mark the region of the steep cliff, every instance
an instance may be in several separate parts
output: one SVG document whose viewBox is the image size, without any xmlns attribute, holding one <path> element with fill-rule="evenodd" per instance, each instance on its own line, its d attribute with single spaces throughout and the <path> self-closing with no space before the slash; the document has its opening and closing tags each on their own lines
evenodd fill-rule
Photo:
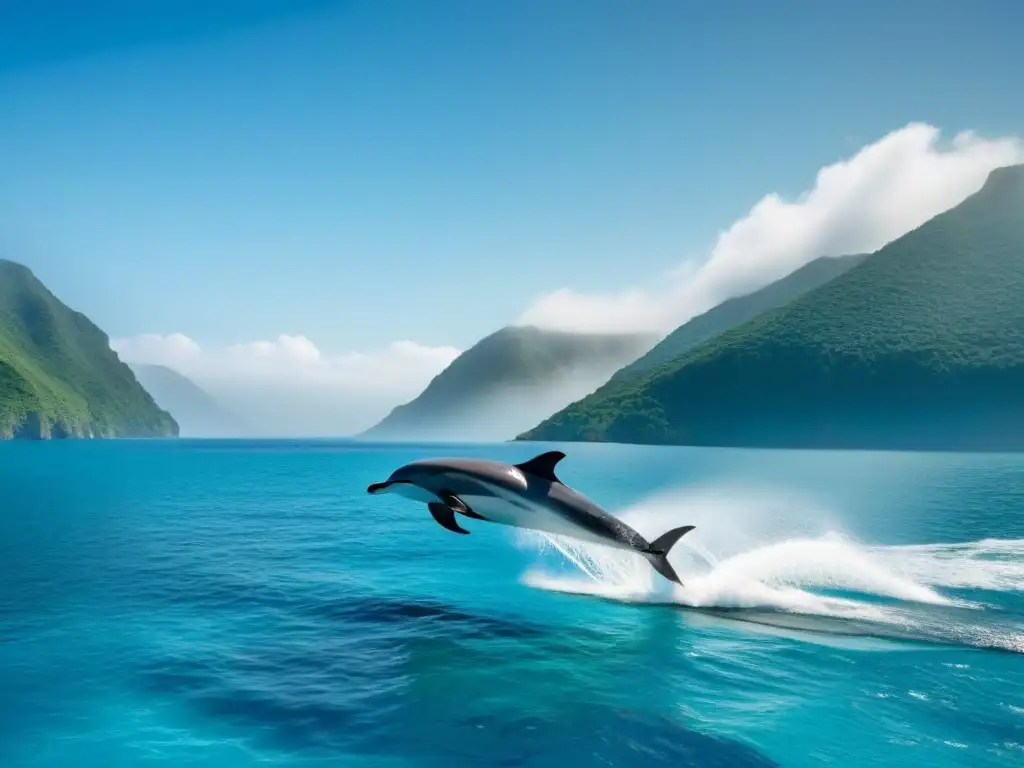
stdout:
<svg viewBox="0 0 1024 768">
<path fill-rule="evenodd" d="M 108 337 L 85 316 L 64 306 L 25 266 L 0 259 L 0 439 L 37 439 L 107 437 L 167 437 L 179 434 L 174 418 L 159 408 L 134 375 L 110 347 Z"/>
</svg>

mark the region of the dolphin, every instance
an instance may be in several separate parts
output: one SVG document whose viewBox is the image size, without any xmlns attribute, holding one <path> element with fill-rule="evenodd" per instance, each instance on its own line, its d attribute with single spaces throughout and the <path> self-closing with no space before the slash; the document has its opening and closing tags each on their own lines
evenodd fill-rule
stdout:
<svg viewBox="0 0 1024 768">
<path fill-rule="evenodd" d="M 469 534 L 456 520 L 456 513 L 469 518 L 560 535 L 640 554 L 664 577 L 677 584 L 683 584 L 668 560 L 668 552 L 679 539 L 695 527 L 690 525 L 672 529 L 651 542 L 578 492 L 561 482 L 555 474 L 555 467 L 566 455 L 560 451 L 548 451 L 520 464 L 465 458 L 436 458 L 416 460 L 396 469 L 386 481 L 368 485 L 367 492 L 374 495 L 392 492 L 409 499 L 425 503 L 436 522 L 453 533 Z"/>
</svg>

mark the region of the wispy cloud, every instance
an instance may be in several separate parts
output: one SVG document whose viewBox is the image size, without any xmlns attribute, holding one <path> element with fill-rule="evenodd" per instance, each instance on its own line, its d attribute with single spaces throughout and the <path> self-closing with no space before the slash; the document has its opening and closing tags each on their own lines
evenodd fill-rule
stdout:
<svg viewBox="0 0 1024 768">
<path fill-rule="evenodd" d="M 753 292 L 818 257 L 872 252 L 956 204 L 981 187 L 988 173 L 996 167 L 1024 161 L 1024 144 L 1016 137 L 987 139 L 970 132 L 959 133 L 947 144 L 942 143 L 939 128 L 914 122 L 857 151 L 853 156 L 820 169 L 812 187 L 794 200 L 785 200 L 776 193 L 767 194 L 744 216 L 719 235 L 713 251 L 699 267 L 688 262 L 662 278 L 660 289 L 633 287 L 612 293 L 586 294 L 567 287 L 543 296 L 523 313 L 518 322 L 572 331 L 646 330 L 665 332 L 728 298 Z"/>
<path fill-rule="evenodd" d="M 384 416 L 395 404 L 415 397 L 430 380 L 461 353 L 453 347 L 429 347 L 410 341 L 397 341 L 379 350 L 326 356 L 310 339 L 300 335 L 280 335 L 276 340 L 262 340 L 209 350 L 181 333 L 148 334 L 111 341 L 111 346 L 125 362 L 160 364 L 177 370 L 235 409 L 255 429 L 266 435 L 347 435 L 367 428 Z"/>
</svg>

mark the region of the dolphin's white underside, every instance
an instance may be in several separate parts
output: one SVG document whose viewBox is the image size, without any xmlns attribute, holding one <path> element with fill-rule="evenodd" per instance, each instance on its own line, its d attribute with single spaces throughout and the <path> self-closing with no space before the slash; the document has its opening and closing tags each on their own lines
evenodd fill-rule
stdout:
<svg viewBox="0 0 1024 768">
<path fill-rule="evenodd" d="M 628 551 L 636 551 L 628 545 L 611 538 L 607 538 L 576 525 L 547 506 L 501 487 L 482 482 L 478 477 L 476 482 L 486 487 L 493 495 L 459 495 L 460 499 L 472 510 L 485 517 L 488 521 L 509 526 L 546 532 Z M 408 484 L 397 484 L 390 489 L 401 496 L 425 503 L 442 502 L 435 494 L 421 487 Z"/>
</svg>

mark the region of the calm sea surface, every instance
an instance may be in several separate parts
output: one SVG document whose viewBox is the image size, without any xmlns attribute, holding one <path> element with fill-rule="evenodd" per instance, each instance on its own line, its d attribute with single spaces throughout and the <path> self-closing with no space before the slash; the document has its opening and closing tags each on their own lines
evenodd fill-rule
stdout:
<svg viewBox="0 0 1024 768">
<path fill-rule="evenodd" d="M 560 476 L 651 538 L 682 523 L 698 526 L 673 551 L 672 561 L 687 585 L 677 591 L 632 556 L 466 520 L 471 536 L 456 536 L 435 524 L 423 506 L 395 497 L 368 497 L 364 488 L 408 460 L 434 454 L 462 454 L 521 461 L 551 446 L 361 446 L 345 442 L 184 441 L 0 444 L 0 761 L 5 768 L 159 766 L 688 766 L 1024 766 L 1024 456 L 713 450 L 590 445 L 566 446 Z"/>
</svg>

